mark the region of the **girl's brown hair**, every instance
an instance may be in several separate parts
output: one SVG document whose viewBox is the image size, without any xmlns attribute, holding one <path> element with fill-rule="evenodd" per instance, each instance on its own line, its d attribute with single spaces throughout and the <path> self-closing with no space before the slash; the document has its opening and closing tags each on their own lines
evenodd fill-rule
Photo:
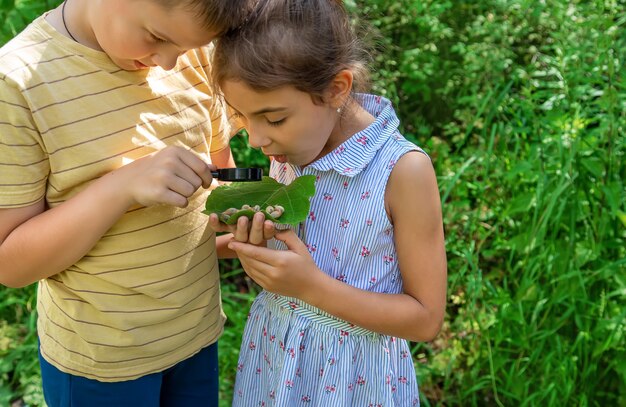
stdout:
<svg viewBox="0 0 626 407">
<path fill-rule="evenodd" d="M 315 101 L 322 102 L 324 94 L 336 74 L 345 69 L 351 70 L 354 77 L 353 91 L 364 91 L 367 84 L 369 55 L 353 30 L 350 19 L 341 1 L 334 0 L 260 0 L 246 22 L 241 26 L 227 33 L 217 40 L 212 69 L 214 85 L 218 88 L 226 80 L 241 81 L 255 90 L 266 91 L 285 86 L 292 86 L 311 95 Z"/>
</svg>

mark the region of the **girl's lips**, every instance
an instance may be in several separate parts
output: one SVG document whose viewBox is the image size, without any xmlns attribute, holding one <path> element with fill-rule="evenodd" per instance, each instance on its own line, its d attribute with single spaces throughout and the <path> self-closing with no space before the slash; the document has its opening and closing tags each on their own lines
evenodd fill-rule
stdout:
<svg viewBox="0 0 626 407">
<path fill-rule="evenodd" d="M 285 155 L 270 155 L 270 157 L 280 163 L 286 163 L 287 161 L 287 156 Z"/>
</svg>

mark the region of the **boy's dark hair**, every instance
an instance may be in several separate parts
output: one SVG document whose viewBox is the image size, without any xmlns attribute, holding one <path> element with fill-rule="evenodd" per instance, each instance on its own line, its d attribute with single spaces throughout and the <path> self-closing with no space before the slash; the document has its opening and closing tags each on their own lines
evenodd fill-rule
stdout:
<svg viewBox="0 0 626 407">
<path fill-rule="evenodd" d="M 249 14 L 254 3 L 254 0 L 155 0 L 168 9 L 181 7 L 195 14 L 203 23 L 203 27 L 218 36 L 219 36 L 232 29 L 241 25 Z"/>
<path fill-rule="evenodd" d="M 367 64 L 370 57 L 353 31 L 350 19 L 341 1 L 337 0 L 261 0 L 242 26 L 230 31 L 217 40 L 212 69 L 214 85 L 218 88 L 226 80 L 231 79 L 242 82 L 256 90 L 265 91 L 285 86 L 293 86 L 299 90 L 310 94 L 317 103 L 323 101 L 323 95 L 337 73 L 344 69 L 350 69 L 354 76 L 354 91 L 365 90 L 368 80 Z"/>
</svg>

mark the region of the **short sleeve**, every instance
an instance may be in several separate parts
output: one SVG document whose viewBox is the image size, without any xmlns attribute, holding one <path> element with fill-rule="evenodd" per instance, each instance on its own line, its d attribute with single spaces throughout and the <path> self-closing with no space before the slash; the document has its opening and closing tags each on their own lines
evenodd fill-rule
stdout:
<svg viewBox="0 0 626 407">
<path fill-rule="evenodd" d="M 0 81 L 0 208 L 14 208 L 26 206 L 36 203 L 45 196 L 48 176 L 50 168 L 47 154 L 44 149 L 40 135 L 29 108 L 28 104 L 17 87 L 10 83 L 6 77 Z"/>
<path fill-rule="evenodd" d="M 228 106 L 219 93 L 215 89 L 211 89 L 211 94 L 212 104 L 210 112 L 211 118 L 211 130 L 212 138 L 210 141 L 210 153 L 216 153 L 229 147 L 230 139 L 236 135 L 244 127 L 242 121 L 232 108 Z M 201 62 L 207 82 L 211 88 L 211 63 L 214 50 L 213 43 L 196 50 L 197 57 Z"/>
<path fill-rule="evenodd" d="M 210 152 L 215 153 L 229 147 L 230 139 L 236 135 L 243 127 L 241 122 L 237 115 L 222 101 L 216 97 L 211 114 L 212 132 L 212 137 L 210 147 Z"/>
</svg>

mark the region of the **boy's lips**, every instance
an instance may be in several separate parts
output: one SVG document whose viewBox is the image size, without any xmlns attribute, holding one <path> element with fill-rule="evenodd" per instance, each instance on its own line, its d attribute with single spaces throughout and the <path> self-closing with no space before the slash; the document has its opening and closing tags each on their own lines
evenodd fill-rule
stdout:
<svg viewBox="0 0 626 407">
<path fill-rule="evenodd" d="M 141 62 L 137 60 L 135 60 L 135 66 L 139 69 L 144 69 L 149 68 L 149 66 L 144 64 Z"/>
</svg>

